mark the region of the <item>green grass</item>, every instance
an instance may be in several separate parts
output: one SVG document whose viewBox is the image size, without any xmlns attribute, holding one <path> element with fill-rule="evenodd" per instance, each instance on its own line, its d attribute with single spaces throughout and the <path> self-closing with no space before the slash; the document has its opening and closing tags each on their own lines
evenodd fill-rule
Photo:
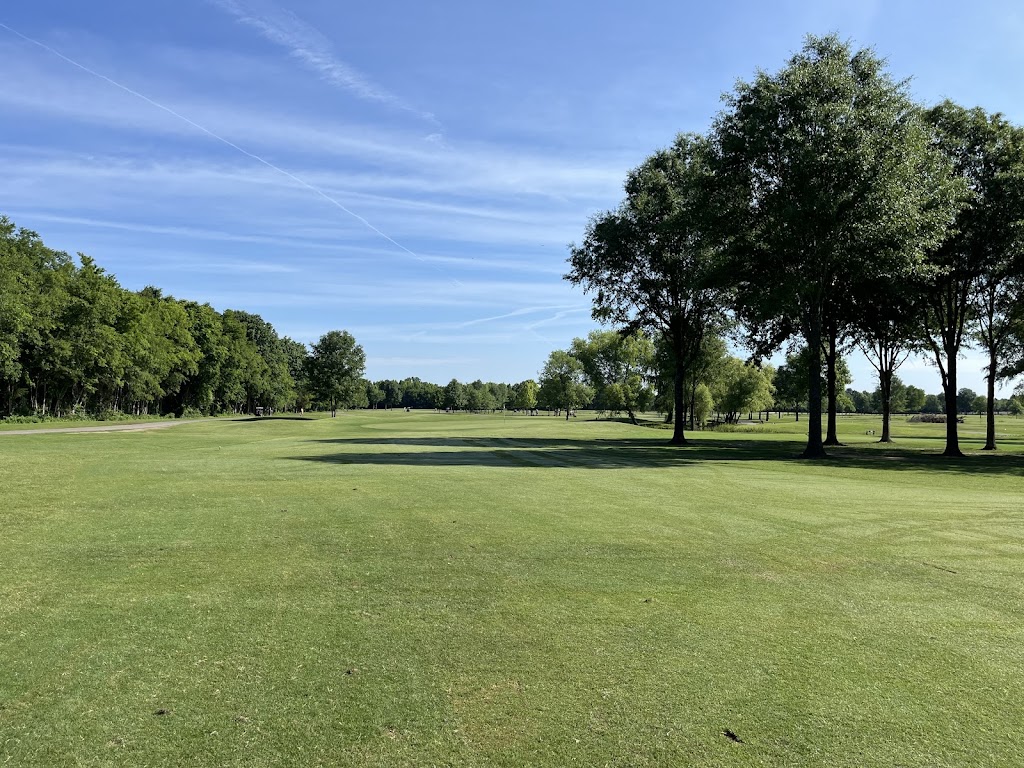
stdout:
<svg viewBox="0 0 1024 768">
<path fill-rule="evenodd" d="M 150 432 L 0 436 L 0 765 L 226 765 L 1007 766 L 1024 764 L 1020 704 L 1024 695 L 1024 423 L 1000 421 L 1001 451 L 982 455 L 983 422 L 963 424 L 965 461 L 940 460 L 943 426 L 895 422 L 895 446 L 879 446 L 863 433 L 878 421 L 854 416 L 839 420 L 844 446 L 820 464 L 798 460 L 804 423 L 771 421 L 767 431 L 736 434 L 698 433 L 691 448 L 666 447 L 667 432 L 619 423 L 520 416 L 473 416 L 396 412 L 342 414 L 338 419 L 209 421 Z"/>
</svg>

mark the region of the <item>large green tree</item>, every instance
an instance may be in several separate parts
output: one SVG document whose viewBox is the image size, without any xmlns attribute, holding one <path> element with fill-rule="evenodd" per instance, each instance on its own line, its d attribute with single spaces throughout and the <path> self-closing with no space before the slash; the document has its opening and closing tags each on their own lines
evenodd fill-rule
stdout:
<svg viewBox="0 0 1024 768">
<path fill-rule="evenodd" d="M 247 411 L 251 412 L 254 405 L 252 398 L 269 375 L 269 369 L 255 344 L 249 338 L 245 327 L 230 311 L 220 315 L 221 329 L 221 337 L 223 341 L 223 361 L 217 381 L 215 396 L 216 401 L 221 404 L 224 410 L 237 413 Z"/>
<path fill-rule="evenodd" d="M 228 309 L 224 314 L 241 324 L 245 329 L 246 338 L 253 343 L 263 364 L 250 368 L 244 378 L 248 408 L 250 412 L 259 404 L 276 408 L 284 407 L 290 404 L 295 396 L 294 383 L 289 372 L 289 360 L 281 339 L 272 325 L 259 315 L 239 310 Z"/>
<path fill-rule="evenodd" d="M 368 380 L 364 380 L 363 384 L 368 407 L 375 409 L 385 402 L 386 396 L 385 391 L 376 383 Z"/>
<path fill-rule="evenodd" d="M 453 377 L 443 389 L 442 402 L 443 407 L 447 410 L 456 411 L 463 409 L 467 403 L 466 386 Z"/>
<path fill-rule="evenodd" d="M 115 403 L 120 410 L 142 413 L 161 410 L 164 402 L 173 410 L 176 396 L 191 376 L 198 372 L 201 350 L 191 333 L 189 315 L 180 303 L 170 297 L 165 297 L 159 289 L 150 286 L 137 293 L 124 293 L 123 298 L 123 325 L 119 328 L 125 340 L 125 351 L 127 359 L 123 390 Z"/>
<path fill-rule="evenodd" d="M 437 408 L 441 406 L 443 391 L 439 385 L 422 381 L 416 377 L 409 377 L 399 382 L 398 388 L 401 393 L 401 405 L 411 408 Z"/>
<path fill-rule="evenodd" d="M 72 411 L 88 408 L 89 401 L 112 402 L 114 394 L 123 386 L 129 359 L 126 353 L 127 340 L 118 327 L 125 308 L 123 293 L 115 278 L 98 265 L 91 257 L 79 253 L 81 265 L 72 275 L 68 284 L 67 299 L 59 316 L 58 325 L 63 331 L 51 339 L 52 380 L 57 402 L 69 404 Z"/>
<path fill-rule="evenodd" d="M 1024 129 L 1010 124 L 1001 114 L 987 115 L 979 109 L 969 111 L 973 130 L 979 133 L 981 153 L 972 183 L 978 197 L 969 210 L 964 211 L 963 218 L 970 220 L 984 261 L 974 299 L 974 337 L 987 356 L 986 374 L 987 394 L 985 450 L 996 450 L 995 411 L 995 388 L 1008 359 L 1012 359 L 1015 349 L 1015 319 L 1024 314 Z"/>
<path fill-rule="evenodd" d="M 906 412 L 911 413 L 917 413 L 921 412 L 924 406 L 926 398 L 926 394 L 924 390 L 913 385 L 906 385 L 903 390 L 903 407 Z"/>
<path fill-rule="evenodd" d="M 403 393 L 401 384 L 397 381 L 392 379 L 390 380 L 383 380 L 376 383 L 384 393 L 384 408 L 395 408 L 400 406 L 402 402 Z"/>
<path fill-rule="evenodd" d="M 199 356 L 195 371 L 185 379 L 177 394 L 177 402 L 172 406 L 174 410 L 183 413 L 185 408 L 190 408 L 205 414 L 214 413 L 225 405 L 217 401 L 217 395 L 228 359 L 228 343 L 224 335 L 222 317 L 209 305 L 186 301 L 181 304 L 186 316 L 189 332 L 198 348 Z"/>
<path fill-rule="evenodd" d="M 593 318 L 619 326 L 626 336 L 642 328 L 665 336 L 674 364 L 673 400 L 675 417 L 672 444 L 686 444 L 684 415 L 686 411 L 684 383 L 706 333 L 720 322 L 726 303 L 715 270 L 716 249 L 708 237 L 708 177 L 706 140 L 694 135 L 680 135 L 671 148 L 657 152 L 629 174 L 625 183 L 626 198 L 617 210 L 599 215 L 589 223 L 582 245 L 570 247 L 571 270 L 565 277 L 593 297 Z"/>
<path fill-rule="evenodd" d="M 66 254 L 56 252 L 46 247 L 36 233 L 17 226 L 7 218 L 0 215 L 0 384 L 3 394 L 2 410 L 11 415 L 27 395 L 33 406 L 40 404 L 46 408 L 44 367 L 47 359 L 48 340 L 61 331 L 56 325 L 58 308 L 65 303 L 68 277 L 73 268 Z"/>
<path fill-rule="evenodd" d="M 804 457 L 826 456 L 821 433 L 822 347 L 832 330 L 845 322 L 843 296 L 850 288 L 887 272 L 902 273 L 942 236 L 949 217 L 947 163 L 933 148 L 905 83 L 892 80 L 882 60 L 869 50 L 857 50 L 835 37 L 809 37 L 801 51 L 777 74 L 759 73 L 751 83 L 739 83 L 715 125 L 717 202 L 722 240 L 737 286 L 736 312 L 750 326 L 768 329 L 767 337 L 775 344 L 798 331 L 814 358 L 808 368 L 808 437 Z"/>
<path fill-rule="evenodd" d="M 943 456 L 962 456 L 958 441 L 957 418 L 957 363 L 962 349 L 969 342 L 972 322 L 982 318 L 981 335 L 990 355 L 989 376 L 991 393 L 999 372 L 997 357 L 1007 329 L 1001 319 L 1011 311 L 1020 286 L 1007 271 L 1014 251 L 1019 248 L 1020 202 L 1020 135 L 999 116 L 989 116 L 980 108 L 968 110 L 947 100 L 925 113 L 939 147 L 949 159 L 968 196 L 947 236 L 929 252 L 928 267 L 922 287 L 925 298 L 921 315 L 924 338 L 940 372 L 945 401 L 946 423 L 946 443 Z M 991 438 L 986 447 L 995 448 L 993 419 Z"/>
<path fill-rule="evenodd" d="M 285 336 L 280 341 L 280 346 L 287 362 L 287 367 L 293 383 L 294 399 L 293 407 L 304 409 L 311 405 L 309 383 L 307 379 L 307 365 L 306 361 L 309 355 L 308 347 L 303 343 Z"/>
</svg>

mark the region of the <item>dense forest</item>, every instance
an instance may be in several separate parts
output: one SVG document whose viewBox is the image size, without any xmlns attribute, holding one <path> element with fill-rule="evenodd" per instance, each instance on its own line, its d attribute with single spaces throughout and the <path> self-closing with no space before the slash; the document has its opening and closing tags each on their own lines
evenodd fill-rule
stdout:
<svg viewBox="0 0 1024 768">
<path fill-rule="evenodd" d="M 204 414 L 252 410 L 257 404 L 282 408 L 298 403 L 296 379 L 308 353 L 305 345 L 279 336 L 272 326 L 257 315 L 235 310 L 218 312 L 208 305 L 166 296 L 157 288 L 149 287 L 129 292 L 91 258 L 80 254 L 77 260 L 45 246 L 36 233 L 16 227 L 8 218 L 0 218 L 0 409 L 3 413 L 65 416 L 78 413 L 124 412 L 133 415 L 194 412 Z"/>
</svg>

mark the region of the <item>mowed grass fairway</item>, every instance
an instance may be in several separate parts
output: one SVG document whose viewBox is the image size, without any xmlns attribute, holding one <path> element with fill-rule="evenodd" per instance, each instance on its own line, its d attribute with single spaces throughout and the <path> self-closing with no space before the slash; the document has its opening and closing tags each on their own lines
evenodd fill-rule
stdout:
<svg viewBox="0 0 1024 768">
<path fill-rule="evenodd" d="M 697 433 L 693 448 L 668 448 L 666 432 L 621 423 L 524 417 L 393 412 L 344 413 L 338 419 L 210 421 L 150 432 L 0 435 L 0 765 L 221 765 L 1012 766 L 1024 763 L 1024 425 L 1006 418 L 998 456 L 979 454 L 982 421 L 969 416 L 962 463 L 938 460 L 943 426 L 895 423 L 896 447 L 877 448 L 865 434 L 878 420 L 842 419 L 846 447 L 820 464 L 797 460 L 804 423 L 770 423 L 763 432 Z"/>
</svg>

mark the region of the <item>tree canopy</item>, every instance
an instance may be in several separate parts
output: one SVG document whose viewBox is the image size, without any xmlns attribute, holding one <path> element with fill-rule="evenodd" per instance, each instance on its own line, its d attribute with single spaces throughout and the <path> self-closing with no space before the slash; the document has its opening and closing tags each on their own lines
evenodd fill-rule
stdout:
<svg viewBox="0 0 1024 768">
<path fill-rule="evenodd" d="M 694 363 L 705 334 L 714 331 L 724 316 L 725 304 L 723 290 L 716 278 L 715 252 L 708 239 L 708 206 L 705 201 L 708 178 L 706 141 L 699 136 L 681 134 L 671 148 L 657 152 L 629 174 L 625 184 L 626 197 L 618 209 L 595 217 L 589 224 L 582 245 L 569 247 L 571 269 L 566 278 L 593 296 L 593 318 L 620 326 L 626 336 L 642 328 L 664 335 L 674 363 L 674 400 L 675 420 L 672 444 L 684 444 L 684 381 L 689 367 Z"/>
<path fill-rule="evenodd" d="M 555 350 L 550 355 L 541 372 L 539 381 L 538 400 L 548 408 L 560 411 L 564 410 L 566 419 L 569 419 L 572 411 L 591 400 L 594 392 L 585 382 L 583 364 L 567 351 Z"/>
<path fill-rule="evenodd" d="M 349 332 L 333 330 L 326 333 L 311 348 L 311 355 L 308 359 L 307 368 L 310 386 L 315 396 L 329 406 L 332 417 L 336 416 L 337 407 L 350 407 L 367 398 L 362 378 L 365 367 L 365 353 Z"/>
<path fill-rule="evenodd" d="M 729 259 L 738 316 L 760 336 L 760 346 L 771 348 L 795 332 L 801 334 L 810 350 L 808 438 L 805 457 L 824 456 L 821 432 L 821 349 L 827 335 L 847 320 L 845 303 L 853 288 L 880 276 L 905 274 L 944 233 L 953 203 L 946 161 L 934 148 L 905 83 L 894 81 L 885 70 L 885 63 L 870 50 L 855 50 L 835 37 L 809 37 L 802 50 L 777 74 L 759 73 L 753 81 L 740 83 L 727 99 L 727 108 L 715 122 L 713 137 L 721 245 Z"/>
</svg>

